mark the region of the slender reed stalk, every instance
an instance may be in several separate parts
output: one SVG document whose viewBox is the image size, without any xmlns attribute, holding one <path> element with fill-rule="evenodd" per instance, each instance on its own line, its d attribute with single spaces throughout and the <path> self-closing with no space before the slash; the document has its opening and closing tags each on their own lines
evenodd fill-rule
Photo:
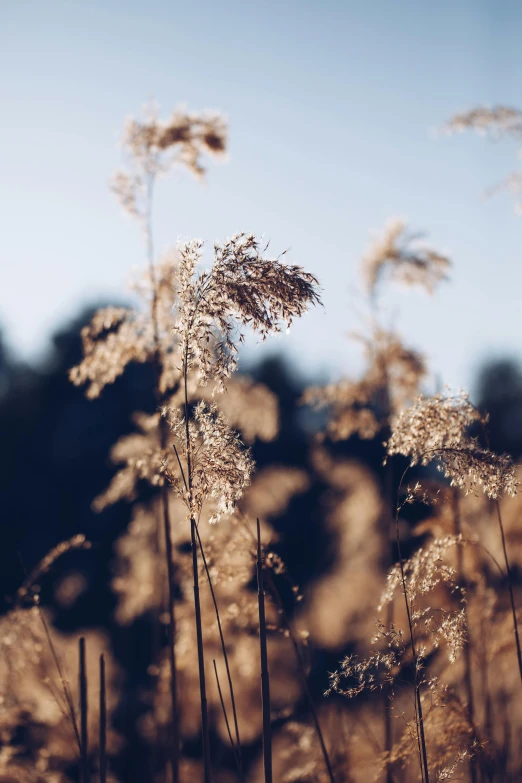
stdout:
<svg viewBox="0 0 522 783">
<path fill-rule="evenodd" d="M 236 756 L 236 761 L 241 780 L 244 780 L 241 749 L 241 743 L 238 724 L 237 711 L 228 655 L 225 642 L 218 605 L 207 562 L 199 531 L 199 527 L 196 525 L 196 531 L 201 554 L 214 607 L 226 671 L 231 700 L 236 740 L 233 746 Z"/>
<path fill-rule="evenodd" d="M 468 619 L 467 604 L 466 601 L 463 606 L 465 619 L 465 625 L 468 630 L 468 635 L 463 644 L 464 666 L 464 686 L 466 695 L 468 718 L 470 726 L 473 732 L 473 738 L 476 740 L 474 696 L 472 682 L 472 674 L 471 643 Z M 462 530 L 459 501 L 458 489 L 454 488 L 452 494 L 453 517 L 454 525 L 454 532 L 457 537 L 461 536 Z M 460 587 L 464 590 L 466 589 L 463 563 L 463 550 L 461 544 L 457 548 L 457 574 Z M 477 766 L 475 758 L 471 757 L 469 763 L 470 783 L 477 783 Z"/>
<path fill-rule="evenodd" d="M 85 638 L 80 636 L 79 643 L 79 697 L 80 719 L 80 746 L 81 750 L 80 767 L 80 777 L 81 783 L 88 783 L 89 779 L 88 748 L 88 710 L 87 687 L 86 658 L 86 653 Z"/>
<path fill-rule="evenodd" d="M 213 664 L 216 682 L 221 706 L 226 726 L 229 739 L 234 755 L 237 766 L 238 758 L 237 751 L 232 735 L 224 701 L 221 688 L 215 659 L 213 659 Z M 240 769 L 238 765 L 238 771 L 244 780 Z"/>
<path fill-rule="evenodd" d="M 80 757 L 81 757 L 81 740 L 75 707 L 69 681 L 66 676 L 51 635 L 50 629 L 39 601 L 38 595 L 34 590 L 35 584 L 42 574 L 46 573 L 59 556 L 73 548 L 90 548 L 90 543 L 86 541 L 84 536 L 80 535 L 60 543 L 46 555 L 33 571 L 29 574 L 20 553 L 17 553 L 26 578 L 23 585 L 17 592 L 17 604 L 30 593 L 32 593 L 33 602 L 38 612 L 41 621 L 52 658 L 57 671 L 64 700 L 63 704 L 57 689 L 56 690 L 50 685 L 51 691 L 63 716 L 71 724 Z"/>
<path fill-rule="evenodd" d="M 266 576 L 270 592 L 277 606 L 279 613 L 283 619 L 287 628 L 288 634 L 293 646 L 298 666 L 298 670 L 302 685 L 307 698 L 324 760 L 328 775 L 331 783 L 336 783 L 333 770 L 333 766 L 326 747 L 326 743 L 322 732 L 316 707 L 308 682 L 306 669 L 296 637 L 280 596 L 279 591 L 276 585 L 270 570 L 267 570 Z M 244 521 L 245 528 L 248 533 L 257 544 L 257 536 L 254 536 L 248 524 Z"/>
<path fill-rule="evenodd" d="M 163 523 L 167 572 L 169 625 L 168 632 L 168 638 L 170 678 L 172 740 L 170 744 L 169 759 L 172 783 L 179 783 L 179 770 L 180 740 L 178 707 L 176 654 L 175 650 L 176 632 L 174 582 L 175 577 L 173 565 L 169 507 L 169 494 L 168 485 L 161 487 Z M 154 175 L 149 175 L 147 187 L 147 205 L 145 225 L 147 256 L 152 287 L 153 295 L 151 306 L 151 315 L 153 326 L 155 355 L 154 368 L 155 374 L 154 393 L 159 408 L 163 402 L 160 390 L 160 381 L 162 369 L 162 362 L 158 318 L 158 303 L 157 278 L 154 263 L 154 250 L 152 224 L 152 210 L 155 179 Z M 162 416 L 159 423 L 160 447 L 166 449 L 168 425 Z"/>
<path fill-rule="evenodd" d="M 505 534 L 500 507 L 499 498 L 495 498 L 495 504 L 497 517 L 501 538 L 510 602 L 512 614 L 517 654 L 519 674 L 522 683 L 522 653 L 514 593 L 513 582 L 511 572 L 511 568 L 506 545 Z M 490 449 L 489 436 L 485 420 L 481 417 L 480 422 L 484 435 L 487 448 Z"/>
<path fill-rule="evenodd" d="M 168 489 L 165 485 L 162 489 L 162 500 L 167 568 L 169 620 L 168 633 L 168 640 L 170 679 L 172 745 L 170 760 L 172 783 L 179 783 L 179 770 L 180 738 L 177 691 L 177 675 L 175 645 L 176 641 L 176 623 L 174 605 L 174 571 L 169 508 Z"/>
<path fill-rule="evenodd" d="M 386 565 L 390 568 L 393 561 L 393 553 L 391 527 L 393 523 L 393 462 L 389 459 L 384 466 L 384 496 L 385 500 L 384 521 L 385 550 L 384 555 L 387 561 Z M 383 701 L 384 747 L 385 757 L 389 760 L 393 745 L 392 708 L 392 686 L 386 683 L 383 687 L 384 696 Z M 384 363 L 384 373 L 385 383 L 382 403 L 383 409 L 386 413 L 386 421 L 389 422 L 390 418 L 389 380 L 386 366 Z M 394 617 L 393 602 L 389 601 L 386 611 L 386 622 L 388 627 L 392 626 Z M 385 776 L 386 783 L 394 783 L 394 778 L 390 764 L 386 763 Z M 386 436 L 389 432 L 389 427 L 387 427 Z"/>
<path fill-rule="evenodd" d="M 491 738 L 493 727 L 492 704 L 489 685 L 489 668 L 488 643 L 487 624 L 484 610 L 480 617 L 480 638 L 481 642 L 480 647 L 481 683 L 482 689 L 482 696 L 484 703 L 484 722 L 486 737 Z"/>
<path fill-rule="evenodd" d="M 330 783 L 336 783 L 332 763 L 328 753 L 323 733 L 320 724 L 317 710 L 309 685 L 304 662 L 299 647 L 294 631 L 285 610 L 278 590 L 276 586 L 271 573 L 267 571 L 267 577 L 268 587 L 277 605 L 279 612 L 283 618 L 294 650 L 298 667 L 298 671 L 302 686 L 306 695 L 315 729 L 321 749 Z"/>
<path fill-rule="evenodd" d="M 402 590 L 404 598 L 410 637 L 410 644 L 412 655 L 412 660 L 414 679 L 415 699 L 414 703 L 415 707 L 415 717 L 420 756 L 420 766 L 421 776 L 423 783 L 430 783 L 427 749 L 420 687 L 419 670 L 419 661 L 415 642 L 414 629 L 412 620 L 410 604 L 408 598 L 406 581 L 400 540 L 399 519 L 399 504 L 397 504 L 395 520 L 396 536 L 396 541 L 401 577 Z"/>
<path fill-rule="evenodd" d="M 199 582 L 198 562 L 197 525 L 193 511 L 193 486 L 192 463 L 192 448 L 189 423 L 188 383 L 188 343 L 186 341 L 183 353 L 183 373 L 184 393 L 186 456 L 187 464 L 186 487 L 190 512 L 191 546 L 192 555 L 193 583 L 198 662 L 202 727 L 202 739 L 205 783 L 211 783 L 210 747 L 208 709 L 208 703 L 206 691 L 205 668 Z"/>
<path fill-rule="evenodd" d="M 40 618 L 42 622 L 53 660 L 57 670 L 65 701 L 65 709 L 62 710 L 64 714 L 71 723 L 79 753 L 81 758 L 81 739 L 77 716 L 73 701 L 70 685 L 66 677 L 55 646 L 51 636 L 49 627 L 40 604 L 37 603 Z M 57 699 L 58 705 L 62 708 L 59 700 Z"/>
<path fill-rule="evenodd" d="M 197 547 L 197 526 L 193 517 L 190 521 L 191 531 L 192 567 L 193 567 L 194 589 L 194 600 L 199 674 L 200 694 L 202 725 L 202 737 L 204 769 L 204 777 L 205 783 L 211 783 L 210 748 L 209 735 L 208 704 L 206 692 L 205 669 L 202 630 L 201 606 L 200 602 Z"/>
<path fill-rule="evenodd" d="M 508 589 L 512 614 L 517 654 L 519 672 L 522 683 L 522 654 L 519 631 L 514 592 L 513 582 L 506 544 L 505 535 L 499 501 L 495 500 L 496 511 L 501 537 L 507 579 Z"/>
<path fill-rule="evenodd" d="M 262 707 L 264 773 L 265 783 L 272 783 L 273 779 L 272 772 L 271 720 L 269 675 L 265 607 L 265 597 L 263 575 L 263 558 L 261 545 L 260 526 L 259 519 L 257 519 L 257 564 L 258 602 L 260 637 L 261 679 Z"/>
<path fill-rule="evenodd" d="M 100 664 L 99 717 L 99 779 L 100 783 L 106 783 L 107 779 L 107 758 L 106 754 L 107 734 L 107 719 L 106 696 L 105 661 L 104 656 L 102 653 L 100 656 Z"/>
</svg>

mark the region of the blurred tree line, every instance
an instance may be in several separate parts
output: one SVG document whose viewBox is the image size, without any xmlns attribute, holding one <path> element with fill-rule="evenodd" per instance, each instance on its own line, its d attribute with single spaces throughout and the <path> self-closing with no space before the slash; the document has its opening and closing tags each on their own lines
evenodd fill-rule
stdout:
<svg viewBox="0 0 522 783">
<path fill-rule="evenodd" d="M 42 583 L 42 604 L 52 607 L 56 626 L 65 632 L 97 626 L 108 631 L 113 653 L 126 674 L 127 686 L 137 685 L 145 678 L 151 652 L 151 635 L 144 619 L 127 628 L 118 627 L 112 617 L 116 601 L 110 587 L 112 546 L 130 522 L 131 504 L 119 503 L 98 515 L 91 508 L 92 501 L 109 483 L 116 469 L 109 459 L 110 448 L 121 436 L 133 430 L 132 413 L 137 410 L 153 413 L 155 405 L 149 365 L 131 365 L 98 399 L 90 400 L 68 380 L 68 370 L 81 360 L 81 330 L 97 308 L 91 308 L 53 335 L 51 350 L 43 362 L 33 367 L 18 360 L 0 334 L 0 412 L 1 462 L 0 511 L 2 542 L 0 549 L 0 594 L 5 612 L 26 575 L 56 543 L 82 532 L 93 545 L 90 550 L 73 550 L 57 561 Z M 309 447 L 321 417 L 300 405 L 305 383 L 285 360 L 275 357 L 264 359 L 249 372 L 278 396 L 280 411 L 280 433 L 272 443 L 256 442 L 253 451 L 258 468 L 276 464 L 309 469 Z M 284 514 L 273 522 L 280 537 L 277 547 L 295 582 L 303 586 L 327 570 L 334 558 L 334 544 L 326 534 L 321 503 L 324 487 L 317 476 L 306 492 L 295 497 Z M 507 451 L 517 460 L 522 454 L 522 369 L 515 359 L 492 359 L 481 368 L 475 386 L 475 402 L 490 413 L 490 441 L 495 452 Z M 355 437 L 335 445 L 336 453 L 363 461 L 382 479 L 383 450 L 378 438 L 364 442 Z M 125 713 L 120 716 L 122 730 L 133 743 L 133 754 L 125 762 L 137 770 L 146 754 L 133 730 L 132 697 L 127 694 Z M 311 684 L 318 698 L 324 689 L 327 669 L 338 657 L 318 654 Z M 69 601 L 56 600 L 61 583 L 72 573 L 81 574 L 83 589 Z"/>
<path fill-rule="evenodd" d="M 69 616 L 58 616 L 57 621 L 63 629 L 108 622 L 114 604 L 107 585 L 112 543 L 129 522 L 129 508 L 121 503 L 97 515 L 91 508 L 92 500 L 107 486 L 116 468 L 109 462 L 109 449 L 121 436 L 133 430 L 131 415 L 137 410 L 152 412 L 155 407 L 147 365 L 133 365 L 97 399 L 90 400 L 68 381 L 68 370 L 81 359 L 81 329 L 91 318 L 97 307 L 87 309 L 52 336 L 51 349 L 43 362 L 33 366 L 21 362 L 9 349 L 4 336 L 0 331 L 0 473 L 1 477 L 0 500 L 2 533 L 0 589 L 4 609 L 29 570 L 58 542 L 81 532 L 95 545 L 91 552 L 75 552 L 70 555 L 80 562 L 62 564 L 61 568 L 85 570 L 88 588 Z M 256 442 L 254 455 L 258 468 L 275 463 L 307 468 L 307 446 L 317 422 L 317 414 L 302 408 L 299 402 L 305 383 L 281 357 L 273 356 L 254 366 L 249 374 L 269 387 L 279 398 L 281 428 L 277 439 L 269 443 Z M 522 368 L 514 358 L 494 358 L 485 363 L 478 372 L 474 395 L 477 405 L 491 414 L 489 434 L 492 450 L 509 452 L 516 461 L 522 454 Z M 313 533 L 313 505 L 305 494 L 300 501 L 307 510 L 292 507 L 278 528 L 293 540 L 287 554 L 295 562 L 300 578 L 310 578 L 326 564 L 316 561 L 325 555 L 319 543 L 323 537 Z M 383 453 L 374 441 L 361 441 L 355 437 L 337 447 L 346 456 L 356 457 L 380 474 Z M 93 601 L 93 591 L 99 600 Z"/>
</svg>

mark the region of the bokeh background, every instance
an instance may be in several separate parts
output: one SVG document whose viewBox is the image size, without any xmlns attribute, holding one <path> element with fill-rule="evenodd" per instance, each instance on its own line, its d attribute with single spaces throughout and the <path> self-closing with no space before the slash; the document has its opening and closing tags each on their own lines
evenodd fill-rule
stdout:
<svg viewBox="0 0 522 783">
<path fill-rule="evenodd" d="M 93 550 L 70 553 L 43 585 L 43 600 L 54 607 L 57 629 L 105 628 L 131 689 L 147 668 L 147 651 L 129 660 L 128 648 L 144 632 L 140 625 L 122 630 L 113 621 L 115 598 L 110 586 L 114 541 L 128 526 L 131 508 L 121 504 L 97 516 L 90 505 L 114 474 L 108 456 L 111 445 L 131 429 L 134 410 L 154 411 L 149 369 L 134 365 L 95 402 L 68 382 L 67 371 L 81 359 L 80 330 L 100 303 L 132 301 L 126 287 L 130 270 L 144 265 L 141 237 L 109 192 L 108 179 L 122 158 L 118 144 L 124 117 L 139 114 L 144 101 L 156 100 L 165 115 L 177 104 L 222 110 L 231 125 L 228 161 L 211 167 L 204 188 L 183 171 L 160 183 L 155 221 L 159 250 L 182 238 L 222 239 L 241 229 L 262 233 L 276 253 L 289 248 L 289 259 L 318 275 L 325 308 L 315 308 L 286 334 L 266 346 L 249 339 L 241 357 L 242 367 L 278 395 L 282 426 L 277 441 L 253 447 L 259 470 L 274 463 L 309 470 L 308 444 L 322 420 L 297 404 L 307 383 L 357 374 L 361 367 L 360 348 L 346 336 L 365 321 L 358 290 L 359 257 L 390 216 L 404 217 L 453 261 L 450 277 L 433 298 L 394 291 L 387 299 L 385 318 L 429 358 L 429 391 L 446 383 L 471 389 L 474 401 L 490 410 L 492 448 L 522 455 L 522 382 L 519 316 L 521 221 L 506 194 L 486 199 L 485 190 L 513 170 L 516 148 L 508 139 L 494 144 L 472 136 L 445 137 L 439 130 L 456 111 L 476 105 L 520 105 L 522 5 L 506 0 L 387 1 L 171 2 L 81 3 L 6 1 L 0 7 L 1 126 L 0 131 L 0 435 L 1 517 L 0 594 L 5 610 L 25 574 L 57 542 L 81 531 L 93 542 Z M 332 564 L 329 543 L 320 522 L 321 478 L 316 476 L 310 492 L 272 521 L 290 571 L 304 587 Z M 353 439 L 336 448 L 343 457 L 355 457 L 381 476 L 381 446 Z M 121 780 L 143 780 L 147 752 L 136 734 L 132 750 L 118 763 Z M 312 669 L 312 685 L 319 695 L 339 651 L 318 651 Z M 70 602 L 57 602 L 58 586 L 72 572 L 82 575 L 82 587 Z M 120 709 L 118 729 L 132 739 L 132 708 Z"/>
</svg>

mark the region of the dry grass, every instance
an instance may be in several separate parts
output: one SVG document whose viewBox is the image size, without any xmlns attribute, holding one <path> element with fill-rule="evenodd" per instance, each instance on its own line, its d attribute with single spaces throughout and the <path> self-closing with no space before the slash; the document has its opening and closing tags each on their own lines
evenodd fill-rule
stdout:
<svg viewBox="0 0 522 783">
<path fill-rule="evenodd" d="M 379 301 L 396 282 L 432 293 L 448 276 L 451 261 L 395 220 L 362 259 L 362 288 L 370 326 L 360 338 L 368 361 L 362 377 L 306 391 L 302 402 L 326 410 L 324 430 L 311 443 L 307 469 L 274 464 L 256 474 L 250 444 L 275 441 L 279 424 L 276 396 L 261 384 L 233 376 L 245 329 L 267 339 L 320 302 L 317 279 L 300 267 L 268 255 L 254 234 L 241 232 L 216 246 L 206 267 L 203 241 L 189 240 L 157 260 L 152 227 L 155 180 L 179 164 L 201 178 L 204 154 L 225 154 L 228 130 L 219 115 L 178 110 L 165 122 L 153 110 L 141 121 L 128 121 L 124 138 L 127 169 L 117 174 L 112 188 L 144 234 L 146 270 L 136 285 L 142 306 L 100 310 L 83 332 L 84 360 L 71 371 L 71 380 L 94 399 L 134 361 L 151 365 L 156 411 L 151 415 L 135 412 L 136 431 L 115 443 L 111 457 L 119 467 L 108 489 L 93 502 L 97 512 L 121 500 L 132 504 L 132 521 L 114 547 L 115 622 L 123 626 L 148 615 L 162 637 L 150 663 L 147 703 L 136 729 L 151 751 L 150 781 L 357 783 L 372 780 L 399 783 L 463 780 L 473 783 L 513 783 L 522 778 L 522 658 L 518 633 L 519 567 L 522 560 L 517 468 L 507 454 L 494 454 L 487 442 L 487 413 L 476 410 L 465 393 L 423 395 L 428 363 L 381 320 Z M 39 602 L 38 582 L 68 549 L 89 545 L 80 537 L 55 548 L 26 580 L 11 611 L 1 619 L 0 782 L 116 781 L 117 759 L 127 751 L 113 726 L 124 688 L 105 639 L 88 631 L 80 638 L 78 662 L 74 656 L 76 640 L 56 633 Z M 278 552 L 274 523 L 295 501 L 316 491 L 323 534 L 335 542 L 330 564 L 300 590 Z M 462 115 L 451 121 L 452 130 L 470 127 L 520 135 L 520 113 L 500 110 Z M 339 445 L 355 436 L 385 446 L 384 482 L 368 467 L 340 455 Z M 337 655 L 338 670 L 323 676 L 328 699 L 314 688 L 317 653 Z M 492 514 L 500 532 L 492 534 Z"/>
</svg>

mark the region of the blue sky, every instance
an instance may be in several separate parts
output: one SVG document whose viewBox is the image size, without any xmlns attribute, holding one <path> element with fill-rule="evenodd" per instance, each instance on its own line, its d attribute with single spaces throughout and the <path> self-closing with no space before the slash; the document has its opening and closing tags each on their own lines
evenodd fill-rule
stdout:
<svg viewBox="0 0 522 783">
<path fill-rule="evenodd" d="M 426 351 L 435 377 L 456 386 L 468 386 L 480 361 L 487 356 L 522 354 L 519 330 L 522 219 L 515 216 L 508 195 L 485 200 L 482 193 L 516 166 L 515 149 L 508 141 L 497 145 L 469 135 L 448 139 L 433 133 L 453 112 L 479 104 L 522 106 L 522 5 L 512 0 L 440 0 L 436 3 L 411 0 L 208 2 L 72 2 L 4 0 L 0 10 L 1 123 L 0 128 L 0 319 L 12 347 L 33 358 L 45 351 L 51 331 L 92 300 L 122 297 L 130 269 L 143 263 L 139 233 L 112 198 L 106 182 L 121 160 L 117 142 L 125 116 L 138 114 L 145 101 L 154 97 L 166 115 L 175 104 L 222 110 L 230 122 L 229 163 L 212 165 L 204 188 L 182 172 L 160 184 L 156 216 L 157 248 L 165 248 L 179 237 L 197 236 L 213 241 L 244 229 L 265 235 L 274 251 L 291 248 L 289 258 L 319 276 L 325 309 L 312 311 L 284 337 L 265 347 L 249 342 L 249 358 L 282 349 L 303 372 L 336 376 L 360 369 L 358 350 L 345 336 L 359 327 L 362 307 L 356 293 L 359 259 L 370 239 L 390 216 L 406 216 L 412 228 L 426 230 L 432 245 L 453 257 L 452 280 L 434 296 L 394 293 L 387 299 L 387 317 L 411 344 Z"/>
</svg>

